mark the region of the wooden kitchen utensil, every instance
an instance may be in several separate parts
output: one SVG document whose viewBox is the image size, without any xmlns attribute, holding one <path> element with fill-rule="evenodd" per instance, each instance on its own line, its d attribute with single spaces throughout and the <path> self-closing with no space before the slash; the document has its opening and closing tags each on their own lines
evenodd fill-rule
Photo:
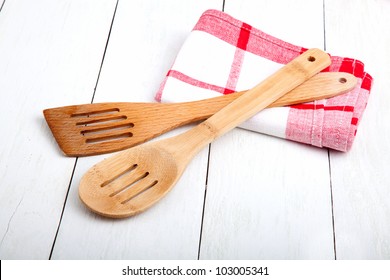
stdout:
<svg viewBox="0 0 390 280">
<path fill-rule="evenodd" d="M 223 96 L 192 102 L 163 104 L 159 103 L 131 103 L 127 102 L 115 103 L 86 104 L 53 108 L 44 110 L 44 116 L 55 138 L 63 152 L 69 156 L 86 156 L 100 154 L 122 150 L 144 142 L 175 128 L 193 122 L 204 120 L 245 93 L 240 92 Z M 316 75 L 271 104 L 267 107 L 286 106 L 330 97 L 350 91 L 357 83 L 357 79 L 352 74 L 336 72 L 325 72 Z"/>
<path fill-rule="evenodd" d="M 310 49 L 286 65 L 274 74 L 220 110 L 205 121 L 185 132 L 176 136 L 158 141 L 150 142 L 121 152 L 95 165 L 82 177 L 79 188 L 79 195 L 82 201 L 93 211 L 104 216 L 115 218 L 127 217 L 138 213 L 146 209 L 161 199 L 174 185 L 178 180 L 189 162 L 200 150 L 216 138 L 225 133 L 252 116 L 329 65 L 331 60 L 327 54 L 317 49 Z"/>
</svg>

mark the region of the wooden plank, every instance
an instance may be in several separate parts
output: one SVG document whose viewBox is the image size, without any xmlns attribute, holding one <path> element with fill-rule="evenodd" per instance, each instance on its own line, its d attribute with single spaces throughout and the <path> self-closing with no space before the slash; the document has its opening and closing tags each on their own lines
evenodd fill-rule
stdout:
<svg viewBox="0 0 390 280">
<path fill-rule="evenodd" d="M 333 240 L 332 215 L 327 151 L 312 147 L 237 129 L 215 142 L 211 147 L 210 162 L 201 245 L 200 259 L 334 259 Z M 323 47 L 323 1 L 278 1 L 277 6 L 275 1 L 251 1 L 225 1 L 225 11 L 238 18 L 268 33 L 296 44 L 308 47 Z"/>
<path fill-rule="evenodd" d="M 60 153 L 43 118 L 42 109 L 50 107 L 90 101 L 96 81 L 113 11 L 116 1 L 111 0 L 103 1 L 38 1 L 17 0 L 5 2 L 0 15 L 0 78 L 1 112 L 0 125 L 2 133 L 0 140 L 0 259 L 45 259 L 49 257 L 75 161 L 75 158 L 65 158 Z"/>
<path fill-rule="evenodd" d="M 70 258 L 85 259 L 197 259 L 204 190 L 206 176 L 208 153 L 207 149 L 199 154 L 190 165 L 180 181 L 164 199 L 146 212 L 131 218 L 120 220 L 104 219 L 87 211 L 78 198 L 77 190 L 80 179 L 84 172 L 95 163 L 110 155 L 79 159 L 61 226 L 53 254 L 53 259 L 66 259 Z M 120 1 L 118 7 L 109 44 L 95 98 L 95 102 L 112 101 L 152 101 L 160 83 L 171 65 L 181 45 L 197 21 L 202 12 L 209 8 L 222 9 L 222 1 L 163 1 Z M 179 133 L 175 131 L 168 135 Z"/>
<path fill-rule="evenodd" d="M 335 217 L 336 249 L 338 259 L 390 259 L 390 203 L 390 176 L 388 170 L 390 159 L 389 147 L 390 133 L 388 122 L 390 115 L 388 108 L 390 97 L 387 93 L 390 86 L 389 54 L 390 46 L 390 31 L 387 17 L 390 13 L 390 1 L 373 1 L 325 1 L 326 29 L 326 43 L 328 51 L 334 54 L 355 58 L 361 60 L 365 63 L 365 69 L 374 77 L 374 83 L 366 110 L 360 123 L 355 141 L 350 152 L 345 153 L 331 152 L 331 167 Z"/>
</svg>

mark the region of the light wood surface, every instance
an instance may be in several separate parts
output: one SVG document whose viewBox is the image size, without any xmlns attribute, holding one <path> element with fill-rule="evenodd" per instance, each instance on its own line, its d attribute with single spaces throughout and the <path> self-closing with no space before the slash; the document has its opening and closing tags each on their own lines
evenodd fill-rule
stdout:
<svg viewBox="0 0 390 280">
<path fill-rule="evenodd" d="M 142 103 L 116 102 L 75 105 L 48 109 L 44 109 L 44 116 L 59 146 L 67 156 L 86 156 L 118 151 L 140 144 L 148 140 L 180 126 L 203 120 L 209 117 L 244 93 L 244 92 L 232 94 L 192 102 L 164 104 L 158 103 Z M 358 80 L 352 74 L 340 72 L 325 72 L 316 75 L 304 83 L 295 88 L 268 106 L 273 107 L 290 105 L 328 98 L 347 92 L 356 86 Z"/>
<path fill-rule="evenodd" d="M 388 27 L 389 1 L 317 0 L 310 1 L 298 0 L 262 1 L 250 0 L 152 1 L 80 0 L 50 1 L 6 0 L 0 14 L 0 95 L 1 99 L 0 178 L 0 259 L 347 259 L 390 259 L 390 206 L 389 147 L 390 131 L 388 126 L 390 97 L 386 93 L 390 87 L 389 72 L 390 31 Z M 202 150 L 189 165 L 178 183 L 166 197 L 148 211 L 128 219 L 113 220 L 99 217 L 84 207 L 78 198 L 78 186 L 82 176 L 89 168 L 109 155 L 70 159 L 61 154 L 42 115 L 42 109 L 77 104 L 119 101 L 128 102 L 151 102 L 165 74 L 172 64 L 178 51 L 202 12 L 211 8 L 224 11 L 272 35 L 301 46 L 321 48 L 334 55 L 347 56 L 362 60 L 366 69 L 374 78 L 372 93 L 351 151 L 342 153 L 320 149 L 239 129 L 235 129 L 218 139 L 207 149 Z M 188 126 L 159 137 L 165 138 L 188 130 Z"/>
</svg>

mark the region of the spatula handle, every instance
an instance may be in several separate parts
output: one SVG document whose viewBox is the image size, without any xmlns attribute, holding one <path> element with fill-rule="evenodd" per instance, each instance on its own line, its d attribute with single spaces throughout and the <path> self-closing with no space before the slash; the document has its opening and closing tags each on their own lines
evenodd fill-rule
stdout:
<svg viewBox="0 0 390 280">
<path fill-rule="evenodd" d="M 330 98 L 352 90 L 357 85 L 357 78 L 351 74 L 343 72 L 322 72 L 324 73 L 319 73 L 287 93 L 268 106 L 266 108 L 274 107 L 278 107 L 303 103 L 317 100 Z M 178 125 L 186 124 L 207 119 L 227 105 L 246 93 L 245 91 L 235 93 L 207 99 L 196 101 L 180 103 L 174 103 L 164 104 L 165 108 L 165 116 L 175 116 L 175 122 Z"/>
<path fill-rule="evenodd" d="M 330 65 L 331 61 L 329 55 L 318 49 L 310 49 L 305 52 L 284 66 L 272 75 L 222 109 L 199 125 L 207 131 L 211 141 L 235 127 L 251 117 L 281 97 L 285 94 L 304 82 L 325 68 Z"/>
</svg>

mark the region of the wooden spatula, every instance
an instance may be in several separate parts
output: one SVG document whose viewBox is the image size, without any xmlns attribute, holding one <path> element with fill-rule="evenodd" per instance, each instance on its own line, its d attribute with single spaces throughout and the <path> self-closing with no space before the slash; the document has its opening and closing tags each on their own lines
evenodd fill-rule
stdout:
<svg viewBox="0 0 390 280">
<path fill-rule="evenodd" d="M 317 49 L 311 49 L 301 55 L 259 84 L 216 113 L 205 121 L 184 133 L 176 136 L 158 141 L 150 142 L 121 152 L 95 165 L 82 177 L 79 188 L 79 195 L 82 201 L 93 211 L 102 215 L 115 218 L 127 217 L 138 213 L 146 209 L 161 199 L 176 183 L 192 158 L 205 146 L 219 136 L 230 130 L 263 109 L 286 93 L 326 67 L 330 64 L 330 59 L 327 54 Z"/>
<path fill-rule="evenodd" d="M 240 96 L 245 92 L 240 92 L 208 99 L 192 102 L 164 104 L 158 103 L 110 103 L 75 105 L 44 110 L 44 116 L 57 142 L 64 153 L 69 156 L 86 156 L 100 154 L 122 150 L 139 144 L 170 130 L 189 123 L 204 120 Z M 273 107 L 291 105 L 320 99 L 329 98 L 346 92 L 355 87 L 357 80 L 352 74 L 335 72 L 336 73 L 319 73 L 268 106 Z"/>
</svg>

